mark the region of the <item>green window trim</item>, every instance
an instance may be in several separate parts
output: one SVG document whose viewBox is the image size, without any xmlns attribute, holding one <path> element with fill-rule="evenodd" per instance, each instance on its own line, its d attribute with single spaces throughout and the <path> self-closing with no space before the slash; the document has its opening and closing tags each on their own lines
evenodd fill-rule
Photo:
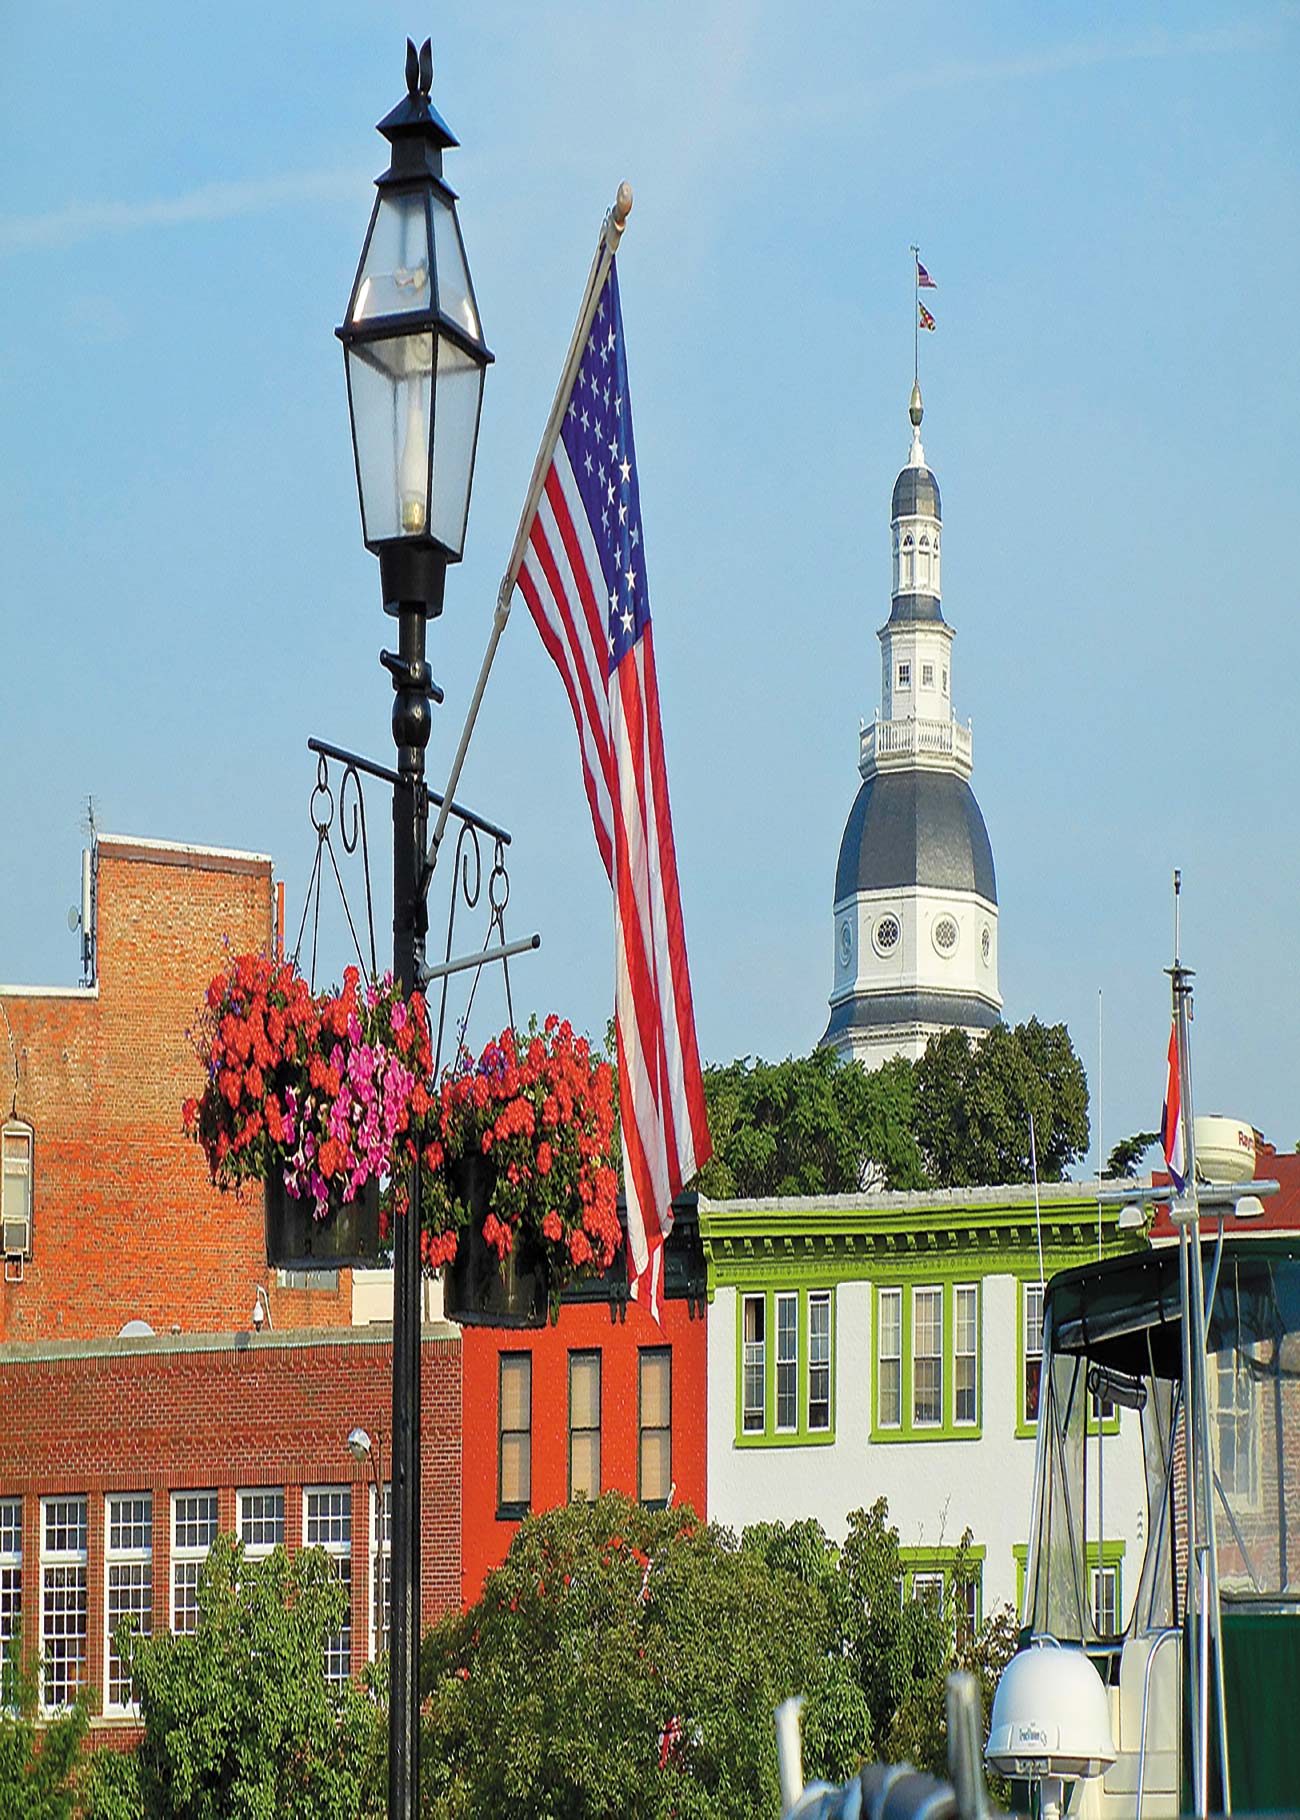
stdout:
<svg viewBox="0 0 1300 1820">
<path fill-rule="evenodd" d="M 961 1584 L 974 1586 L 976 1592 L 974 1623 L 976 1630 L 983 1622 L 983 1573 L 987 1550 L 984 1544 L 972 1544 L 963 1550 L 957 1546 L 900 1546 L 898 1553 L 903 1573 L 902 1595 L 905 1600 L 912 1597 L 915 1579 L 918 1574 L 942 1575 L 944 1601 L 954 1593 L 953 1576 L 960 1561 L 962 1567 Z"/>
<path fill-rule="evenodd" d="M 870 1442 L 888 1445 L 902 1442 L 979 1440 L 982 1436 L 983 1390 L 982 1333 L 983 1281 L 976 1275 L 936 1275 L 932 1281 L 918 1281 L 912 1276 L 872 1283 L 873 1362 L 870 1425 Z M 937 1423 L 917 1423 L 914 1419 L 914 1315 L 917 1292 L 928 1290 L 938 1291 L 942 1305 L 941 1420 Z M 880 1421 L 880 1301 L 882 1293 L 899 1294 L 901 1367 L 900 1421 L 886 1426 Z M 955 1415 L 956 1399 L 955 1308 L 957 1289 L 975 1291 L 975 1420 L 958 1422 Z"/>
<path fill-rule="evenodd" d="M 1094 1541 L 1086 1543 L 1086 1565 L 1089 1576 L 1099 1568 L 1114 1568 L 1116 1577 L 1116 1612 L 1123 1610 L 1122 1577 L 1122 1565 L 1127 1545 L 1122 1538 L 1099 1543 Z M 1025 1587 L 1027 1576 L 1028 1544 L 1014 1544 L 1012 1551 L 1016 1566 L 1016 1610 L 1018 1617 L 1023 1618 Z"/>
<path fill-rule="evenodd" d="M 1036 1437 L 1038 1423 L 1025 1419 L 1026 1350 L 1026 1291 L 1030 1286 L 1044 1281 L 1035 1274 L 1017 1276 L 1016 1283 L 1017 1326 L 1017 1369 L 1015 1410 L 1016 1414 L 1015 1436 L 1019 1439 L 1032 1439 Z M 1116 1406 L 1113 1415 L 1102 1420 L 1099 1432 L 1106 1436 L 1117 1435 L 1120 1431 L 1120 1413 Z M 1092 1400 L 1089 1396 L 1085 1419 L 1085 1432 L 1087 1436 L 1097 1435 L 1099 1428 L 1092 1411 Z M 1047 1266 L 1050 1277 L 1055 1267 L 1050 1262 Z"/>
<path fill-rule="evenodd" d="M 735 1446 L 742 1448 L 833 1444 L 835 1440 L 836 1372 L 836 1293 L 831 1285 L 736 1290 L 736 1367 Z M 825 1427 L 810 1426 L 810 1333 L 809 1302 L 824 1301 L 829 1309 L 828 1422 Z M 796 1424 L 777 1426 L 778 1331 L 777 1304 L 788 1298 L 797 1300 L 795 1330 Z M 763 1426 L 745 1429 L 745 1307 L 749 1301 L 763 1304 Z"/>
</svg>

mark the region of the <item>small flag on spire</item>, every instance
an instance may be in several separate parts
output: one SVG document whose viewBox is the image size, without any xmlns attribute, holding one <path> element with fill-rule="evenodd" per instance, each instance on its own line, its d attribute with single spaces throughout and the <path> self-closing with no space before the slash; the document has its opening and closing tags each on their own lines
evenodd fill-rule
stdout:
<svg viewBox="0 0 1300 1820">
<path fill-rule="evenodd" d="M 918 257 L 916 261 L 917 282 L 918 288 L 937 288 L 937 286 Z"/>
<path fill-rule="evenodd" d="M 936 327 L 935 319 L 925 306 L 918 300 L 919 324 L 920 328 L 933 332 Z"/>
<path fill-rule="evenodd" d="M 1168 1055 L 1166 1087 L 1161 1119 L 1160 1135 L 1167 1168 L 1178 1194 L 1184 1193 L 1187 1178 L 1181 1100 L 1181 1089 L 1178 1047 L 1178 1029 L 1176 1019 L 1171 1030 Z"/>
</svg>

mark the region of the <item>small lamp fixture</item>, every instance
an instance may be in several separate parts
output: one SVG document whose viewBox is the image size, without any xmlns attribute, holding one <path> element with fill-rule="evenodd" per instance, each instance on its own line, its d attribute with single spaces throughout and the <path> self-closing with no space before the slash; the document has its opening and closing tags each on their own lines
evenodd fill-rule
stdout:
<svg viewBox="0 0 1300 1820">
<path fill-rule="evenodd" d="M 353 1428 L 346 1437 L 346 1445 L 354 1460 L 360 1463 L 370 1458 L 372 1453 L 372 1444 L 371 1437 L 365 1429 L 359 1426 Z"/>
<path fill-rule="evenodd" d="M 259 1284 L 255 1290 L 255 1301 L 251 1319 L 254 1330 L 260 1334 L 264 1325 L 273 1326 L 267 1290 Z"/>
<path fill-rule="evenodd" d="M 434 67 L 428 40 L 419 53 L 408 39 L 406 70 L 408 95 L 378 126 L 392 147 L 390 168 L 375 181 L 378 193 L 343 323 L 336 331 L 345 353 L 353 443 L 365 543 L 380 559 L 385 603 L 424 599 L 435 614 L 440 608 L 444 567 L 463 553 L 485 371 L 493 356 L 485 344 L 451 189 L 442 178 L 442 152 L 458 143 L 429 98 Z"/>
<path fill-rule="evenodd" d="M 1118 1229 L 1122 1231 L 1138 1231 L 1143 1229 L 1145 1224 L 1145 1217 L 1143 1208 L 1139 1203 L 1133 1202 L 1125 1205 L 1121 1208 L 1118 1218 Z"/>
</svg>

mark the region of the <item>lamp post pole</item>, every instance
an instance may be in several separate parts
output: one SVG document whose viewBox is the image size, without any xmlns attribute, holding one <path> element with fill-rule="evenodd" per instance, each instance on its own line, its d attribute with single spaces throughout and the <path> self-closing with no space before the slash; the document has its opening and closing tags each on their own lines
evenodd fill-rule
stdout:
<svg viewBox="0 0 1300 1820">
<path fill-rule="evenodd" d="M 418 1156 L 408 1171 L 409 1212 L 394 1221 L 393 1400 L 390 1454 L 392 1482 L 389 1820 L 410 1820 L 416 1813 L 419 1785 L 419 1693 L 418 1680 L 421 1598 L 420 1500 L 421 1358 L 420 1164 Z M 430 731 L 430 674 L 425 654 L 427 616 L 440 610 L 446 564 L 435 558 L 437 605 L 424 599 L 384 601 L 398 623 L 398 652 L 381 654 L 395 688 L 392 721 L 400 781 L 393 791 L 393 974 L 408 995 L 416 988 L 424 960 L 425 898 L 420 888 L 427 827 L 425 753 Z"/>
<path fill-rule="evenodd" d="M 391 723 L 398 758 L 393 793 L 393 973 L 406 996 L 423 984 L 427 894 L 425 753 L 430 734 L 431 702 L 443 699 L 426 660 L 426 623 L 441 614 L 447 565 L 462 558 L 485 373 L 493 357 L 485 344 L 452 192 L 442 174 L 442 153 L 457 142 L 430 99 L 433 69 L 430 43 L 419 51 L 407 40 L 406 95 L 378 127 L 392 148 L 390 167 L 376 181 L 377 196 L 339 337 L 343 343 L 364 541 L 379 558 L 385 612 L 397 621 L 397 650 L 379 653 L 395 688 Z M 419 1795 L 419 1747 L 421 1326 L 420 1166 L 418 1155 L 406 1172 L 406 1209 L 394 1219 L 393 1401 L 391 1435 L 390 1820 L 413 1820 Z"/>
</svg>

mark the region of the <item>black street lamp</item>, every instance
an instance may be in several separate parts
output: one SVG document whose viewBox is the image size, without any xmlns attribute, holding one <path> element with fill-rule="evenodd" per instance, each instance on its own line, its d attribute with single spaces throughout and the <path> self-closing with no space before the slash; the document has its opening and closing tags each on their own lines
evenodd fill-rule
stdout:
<svg viewBox="0 0 1300 1820">
<path fill-rule="evenodd" d="M 462 556 L 485 371 L 493 357 L 484 343 L 451 188 L 442 177 L 442 151 L 457 143 L 431 102 L 432 58 L 428 41 L 418 54 L 408 39 L 405 98 L 378 126 L 392 146 L 390 168 L 376 180 L 377 198 L 339 337 L 343 344 L 364 540 L 380 561 L 384 610 L 398 621 L 398 651 L 379 654 L 396 690 L 392 719 L 398 761 L 394 797 L 394 974 L 409 994 L 420 983 L 426 930 L 425 849 L 428 803 L 424 774 L 431 697 L 442 700 L 425 658 L 426 623 L 442 611 L 446 565 Z M 419 1162 L 411 1169 L 409 1212 L 394 1222 L 394 1279 L 389 1820 L 413 1820 L 419 1795 L 419 1738 L 421 1271 L 419 1251 Z"/>
</svg>

